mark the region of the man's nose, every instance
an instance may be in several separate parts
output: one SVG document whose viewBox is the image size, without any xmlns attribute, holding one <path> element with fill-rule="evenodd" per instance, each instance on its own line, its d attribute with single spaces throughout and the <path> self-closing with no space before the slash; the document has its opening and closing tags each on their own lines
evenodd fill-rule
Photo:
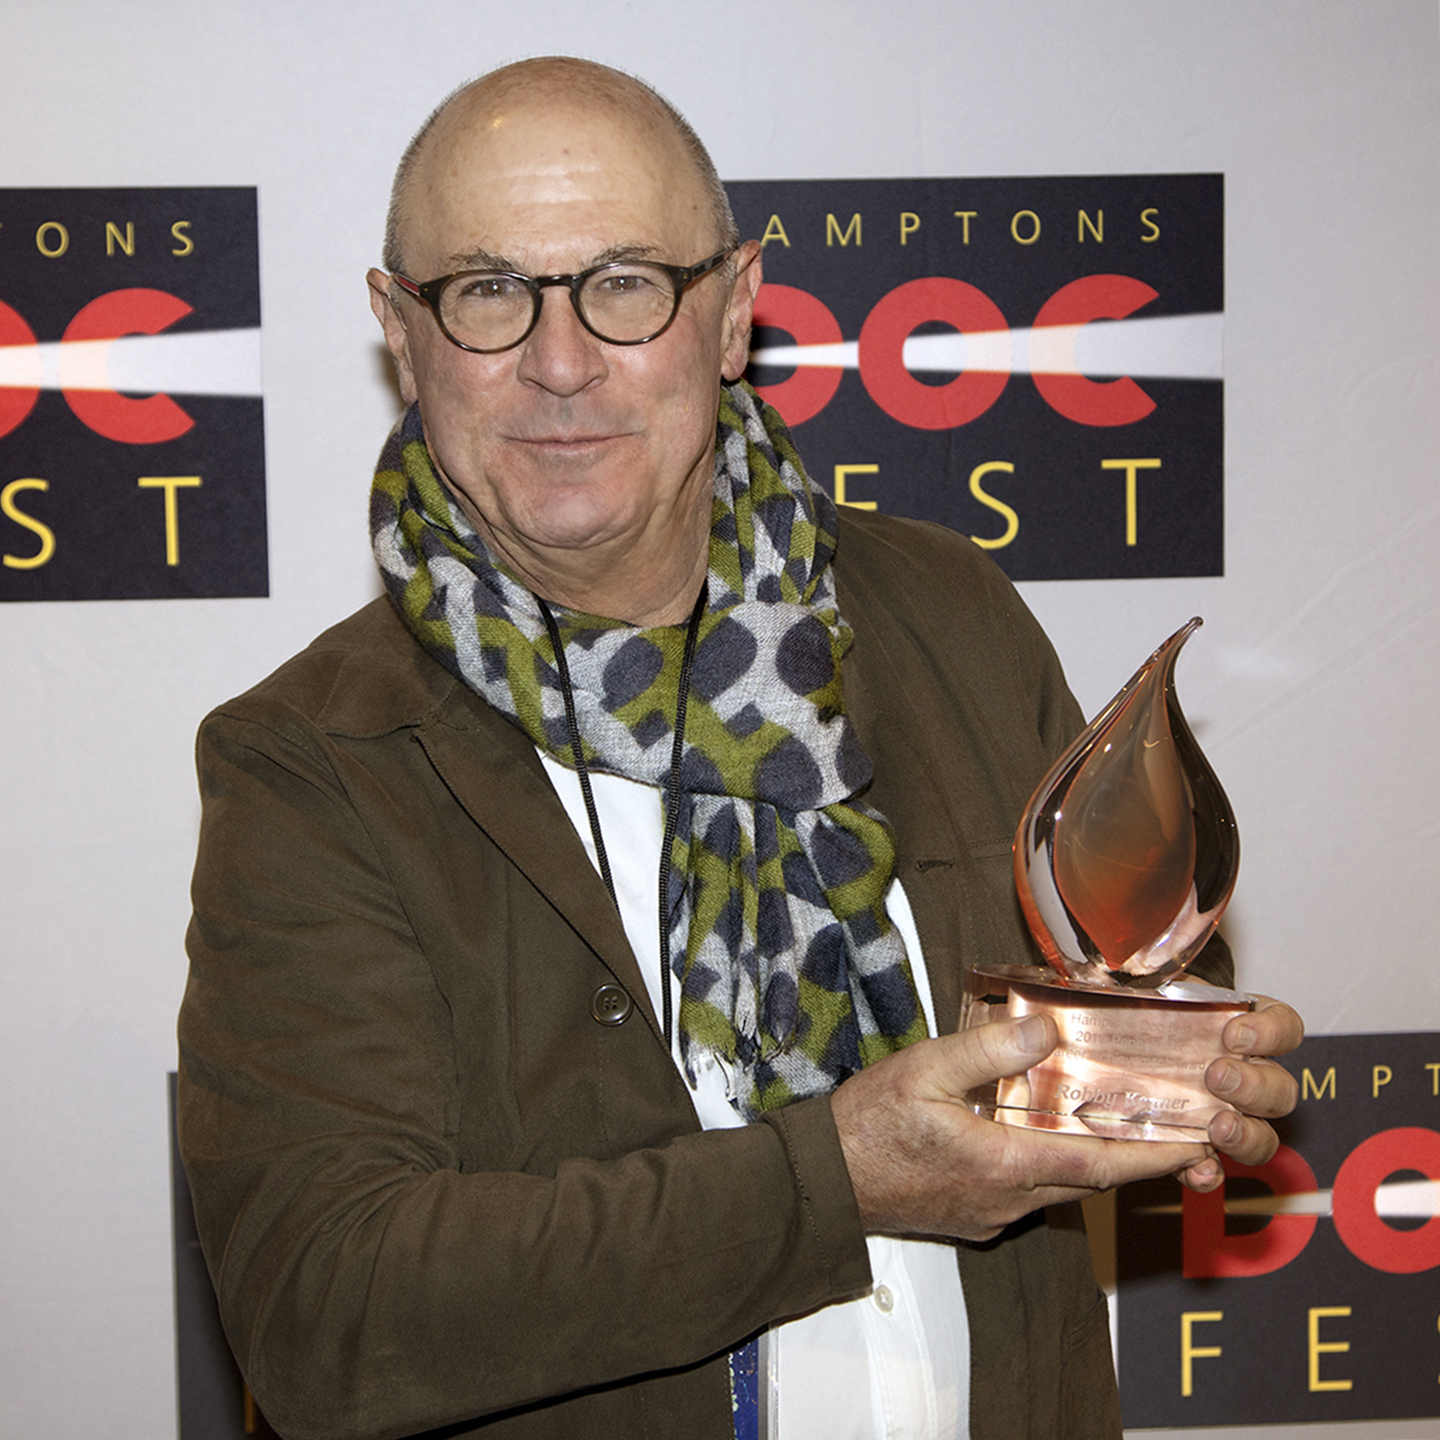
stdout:
<svg viewBox="0 0 1440 1440">
<path fill-rule="evenodd" d="M 535 327 L 522 345 L 518 371 L 518 377 L 560 395 L 576 394 L 609 373 L 604 344 L 584 327 L 573 305 L 569 290 L 562 286 L 549 286 L 541 290 L 541 308 Z"/>
</svg>

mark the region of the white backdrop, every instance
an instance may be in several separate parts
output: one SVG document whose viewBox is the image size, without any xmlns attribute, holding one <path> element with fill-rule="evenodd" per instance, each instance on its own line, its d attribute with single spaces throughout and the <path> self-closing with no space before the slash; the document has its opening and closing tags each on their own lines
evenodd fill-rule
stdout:
<svg viewBox="0 0 1440 1440">
<path fill-rule="evenodd" d="M 851 0 L 738 0 L 709 8 L 639 1 L 519 7 L 480 0 L 140 3 L 3 0 L 0 187 L 254 185 L 259 187 L 271 580 L 269 600 L 0 604 L 0 885 L 3 889 L 0 1108 L 10 1161 L 0 1178 L 0 1435 L 146 1440 L 175 1433 L 173 1330 L 164 1085 L 185 969 L 182 946 L 197 810 L 189 747 L 199 718 L 377 591 L 365 536 L 365 500 L 373 460 L 396 407 L 362 277 L 377 257 L 390 170 L 408 136 L 447 89 L 497 62 L 560 48 L 620 65 L 651 79 L 689 115 L 729 179 L 1225 171 L 1227 187 L 1227 573 L 1223 579 L 1039 583 L 1024 587 L 1092 712 L 1176 622 L 1196 612 L 1208 620 L 1179 669 L 1184 705 L 1239 814 L 1246 853 L 1228 927 L 1247 987 L 1293 997 L 1318 1032 L 1440 1029 L 1440 971 L 1433 962 L 1440 594 L 1435 458 L 1440 452 L 1440 32 L 1434 0 L 1211 0 L 924 0 L 886 8 Z M 1321 1428 L 1334 1437 L 1440 1437 L 1440 1421 Z"/>
</svg>

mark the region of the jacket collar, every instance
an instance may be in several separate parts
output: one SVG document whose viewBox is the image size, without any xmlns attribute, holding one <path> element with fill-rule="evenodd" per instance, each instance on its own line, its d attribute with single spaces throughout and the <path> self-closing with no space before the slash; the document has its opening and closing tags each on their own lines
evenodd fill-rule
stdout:
<svg viewBox="0 0 1440 1440">
<path fill-rule="evenodd" d="M 638 1006 L 658 1038 L 660 1026 L 619 916 L 527 737 L 417 645 L 387 599 L 380 598 L 317 639 L 313 648 L 340 651 L 334 679 L 316 719 L 327 734 L 361 740 L 411 729 L 443 782 L 479 827 L 591 947 Z M 933 732 L 939 717 L 919 713 L 908 701 L 912 687 L 890 661 L 883 637 L 871 627 L 867 599 L 848 595 L 843 572 L 837 572 L 840 607 L 857 632 L 855 646 L 845 664 L 846 703 L 877 775 L 869 798 L 890 821 L 897 836 L 897 868 L 920 931 L 941 1033 L 956 1026 L 959 1018 L 961 961 L 978 943 L 956 897 L 977 895 L 973 864 L 942 797 L 947 792 L 943 777 L 929 773 L 930 746 L 917 739 Z"/>
<path fill-rule="evenodd" d="M 443 782 L 474 822 L 579 934 L 623 986 L 659 1037 L 660 1027 L 619 916 L 557 796 L 528 737 L 430 657 L 411 637 L 388 600 L 382 597 L 318 639 L 312 649 L 338 648 L 342 653 L 330 690 L 316 718 L 323 731 L 339 738 L 372 739 L 409 729 Z"/>
</svg>

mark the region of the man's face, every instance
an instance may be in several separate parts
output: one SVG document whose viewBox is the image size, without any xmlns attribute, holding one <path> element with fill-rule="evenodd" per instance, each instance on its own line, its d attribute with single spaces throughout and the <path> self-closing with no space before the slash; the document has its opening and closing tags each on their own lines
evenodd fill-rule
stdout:
<svg viewBox="0 0 1440 1440">
<path fill-rule="evenodd" d="M 536 328 L 520 346 L 492 356 L 469 353 L 448 342 L 423 304 L 405 295 L 388 303 L 372 271 L 372 294 L 408 400 L 418 397 L 433 457 L 488 542 L 527 575 L 539 573 L 529 562 L 542 554 L 553 568 L 597 549 L 619 565 L 696 531 L 696 514 L 708 517 L 715 418 L 721 377 L 736 378 L 745 366 L 752 296 L 760 280 L 750 247 L 732 286 L 724 269 L 694 283 L 668 331 L 645 345 L 615 347 L 584 330 L 563 287 L 547 288 Z M 690 266 L 719 248 L 703 189 L 674 137 L 647 118 L 553 102 L 542 105 L 508 104 L 437 127 L 409 195 L 404 254 L 411 277 L 422 281 L 463 268 L 498 266 L 533 275 L 578 272 L 613 258 L 644 258 Z"/>
</svg>

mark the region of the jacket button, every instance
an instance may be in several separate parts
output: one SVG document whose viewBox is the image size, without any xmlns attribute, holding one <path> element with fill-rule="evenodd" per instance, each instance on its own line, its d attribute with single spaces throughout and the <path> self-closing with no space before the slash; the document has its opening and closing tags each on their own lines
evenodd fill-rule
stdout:
<svg viewBox="0 0 1440 1440">
<path fill-rule="evenodd" d="M 590 1002 L 591 1015 L 599 1023 L 612 1026 L 620 1025 L 630 1016 L 634 1003 L 624 988 L 615 984 L 604 984 L 596 990 Z"/>
</svg>

